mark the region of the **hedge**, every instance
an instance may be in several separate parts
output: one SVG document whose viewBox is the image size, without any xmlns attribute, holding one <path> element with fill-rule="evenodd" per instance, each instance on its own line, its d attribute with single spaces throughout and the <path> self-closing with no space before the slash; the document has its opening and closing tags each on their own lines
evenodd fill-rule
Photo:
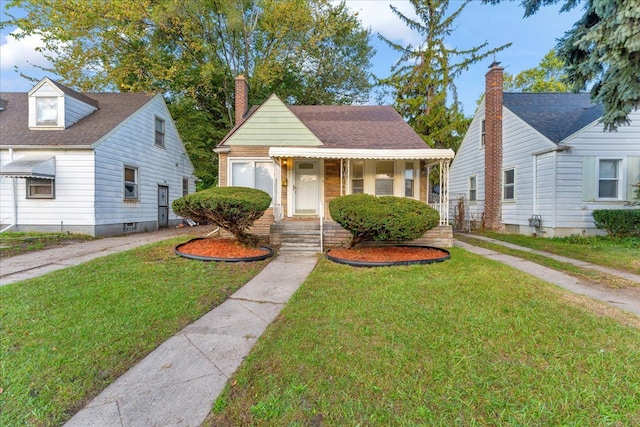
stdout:
<svg viewBox="0 0 640 427">
<path fill-rule="evenodd" d="M 632 237 L 636 236 L 640 237 L 640 209 L 620 209 L 618 210 L 595 210 L 593 213 L 593 217 L 595 221 L 595 225 L 599 229 L 605 230 L 609 236 L 613 238 L 620 237 Z"/>
<path fill-rule="evenodd" d="M 329 205 L 330 214 L 335 221 L 352 234 L 351 247 L 368 240 L 379 241 L 403 241 L 412 240 L 422 237 L 426 231 L 437 226 L 439 222 L 439 212 L 422 202 L 412 199 L 389 196 L 377 197 L 366 194 L 352 194 L 333 199 Z"/>
<path fill-rule="evenodd" d="M 172 204 L 173 211 L 178 215 L 201 223 L 212 222 L 233 234 L 240 242 L 250 245 L 255 245 L 259 239 L 246 231 L 252 226 L 254 222 L 262 216 L 271 203 L 271 198 L 268 193 L 260 190 L 244 187 L 215 187 L 184 196 L 175 200 Z"/>
</svg>

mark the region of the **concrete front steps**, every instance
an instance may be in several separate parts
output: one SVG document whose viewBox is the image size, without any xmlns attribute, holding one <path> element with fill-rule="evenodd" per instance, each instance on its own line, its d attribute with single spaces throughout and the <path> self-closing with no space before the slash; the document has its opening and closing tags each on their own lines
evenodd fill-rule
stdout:
<svg viewBox="0 0 640 427">
<path fill-rule="evenodd" d="M 320 226 L 319 221 L 282 221 L 271 226 L 271 232 L 272 244 L 279 244 L 281 251 L 293 251 L 318 252 L 322 251 L 321 245 Z"/>
</svg>

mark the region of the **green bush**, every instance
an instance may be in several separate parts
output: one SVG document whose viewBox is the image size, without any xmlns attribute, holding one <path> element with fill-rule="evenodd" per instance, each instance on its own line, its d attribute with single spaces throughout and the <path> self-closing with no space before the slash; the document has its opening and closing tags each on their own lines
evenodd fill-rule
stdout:
<svg viewBox="0 0 640 427">
<path fill-rule="evenodd" d="M 243 187 L 214 187 L 191 194 L 175 200 L 172 204 L 173 211 L 178 215 L 201 223 L 212 222 L 233 234 L 240 242 L 250 245 L 255 245 L 259 239 L 246 231 L 262 216 L 271 203 L 271 198 L 265 191 Z"/>
<path fill-rule="evenodd" d="M 439 212 L 422 202 L 412 199 L 391 196 L 377 197 L 365 194 L 353 194 L 339 197 L 331 201 L 329 205 L 331 217 L 344 228 L 352 234 L 351 247 L 366 240 L 383 241 L 387 240 L 396 241 L 404 241 L 416 239 L 422 237 L 426 231 L 437 226 L 439 221 Z"/>
<path fill-rule="evenodd" d="M 640 237 L 640 209 L 621 209 L 619 210 L 597 210 L 593 212 L 596 227 L 599 229 L 605 230 L 609 236 L 613 238 L 624 237 L 631 237 L 636 236 Z"/>
</svg>

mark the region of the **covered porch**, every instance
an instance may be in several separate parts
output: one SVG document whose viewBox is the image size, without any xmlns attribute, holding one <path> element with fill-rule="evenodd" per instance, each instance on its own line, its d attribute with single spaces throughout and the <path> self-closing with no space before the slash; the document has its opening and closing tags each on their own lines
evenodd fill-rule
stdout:
<svg viewBox="0 0 640 427">
<path fill-rule="evenodd" d="M 328 207 L 330 201 L 339 196 L 356 193 L 365 193 L 380 196 L 389 195 L 413 198 L 429 204 L 440 213 L 440 225 L 434 233 L 440 236 L 437 243 L 450 242 L 452 238 L 449 220 L 448 180 L 450 163 L 455 153 L 449 149 L 350 149 L 311 147 L 269 147 L 269 157 L 274 161 L 275 177 L 275 188 L 273 212 L 275 222 L 272 228 L 272 243 L 295 246 L 295 240 L 307 242 L 304 246 L 319 246 L 320 251 L 326 246 L 336 246 L 349 237 L 348 233 L 331 219 Z M 437 172 L 437 182 L 429 182 L 434 168 Z M 319 240 L 316 244 L 308 235 L 317 235 Z M 437 184 L 438 192 L 432 191 Z"/>
</svg>

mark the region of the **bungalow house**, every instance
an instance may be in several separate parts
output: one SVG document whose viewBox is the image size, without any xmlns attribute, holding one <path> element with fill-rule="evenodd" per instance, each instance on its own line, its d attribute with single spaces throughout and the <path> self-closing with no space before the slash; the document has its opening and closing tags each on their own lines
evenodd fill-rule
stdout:
<svg viewBox="0 0 640 427">
<path fill-rule="evenodd" d="M 243 76 L 236 78 L 236 125 L 215 149 L 219 156 L 219 182 L 221 186 L 244 186 L 262 189 L 272 195 L 272 205 L 254 227 L 253 233 L 270 237 L 271 243 L 283 247 L 320 250 L 324 247 L 343 245 L 351 235 L 331 219 L 327 204 L 338 196 L 355 193 L 408 197 L 427 202 L 428 172 L 431 167 L 439 167 L 442 187 L 446 188 L 449 164 L 454 154 L 450 149 L 430 149 L 391 106 L 288 106 L 274 94 L 262 104 L 247 111 L 248 86 Z M 443 246 L 452 246 L 452 233 L 448 221 L 446 191 L 433 203 L 440 213 L 440 227 L 428 232 L 420 242 Z"/>
<path fill-rule="evenodd" d="M 45 77 L 27 93 L 0 92 L 0 220 L 2 230 L 29 231 L 58 231 L 103 236 L 152 230 L 177 224 L 182 220 L 171 211 L 171 201 L 195 190 L 194 169 L 162 96 L 143 93 L 80 93 Z"/>
<path fill-rule="evenodd" d="M 503 68 L 494 62 L 486 75 L 486 92 L 451 166 L 449 191 L 453 209 L 451 214 L 457 224 L 466 227 L 475 225 L 506 232 L 550 237 L 601 233 L 595 227 L 592 212 L 601 209 L 632 209 L 628 202 L 634 198 L 634 185 L 640 181 L 640 110 L 631 111 L 629 125 L 621 126 L 614 132 L 606 132 L 600 122 L 603 111 L 602 106 L 593 104 L 589 94 L 559 93 L 503 93 Z"/>
</svg>

